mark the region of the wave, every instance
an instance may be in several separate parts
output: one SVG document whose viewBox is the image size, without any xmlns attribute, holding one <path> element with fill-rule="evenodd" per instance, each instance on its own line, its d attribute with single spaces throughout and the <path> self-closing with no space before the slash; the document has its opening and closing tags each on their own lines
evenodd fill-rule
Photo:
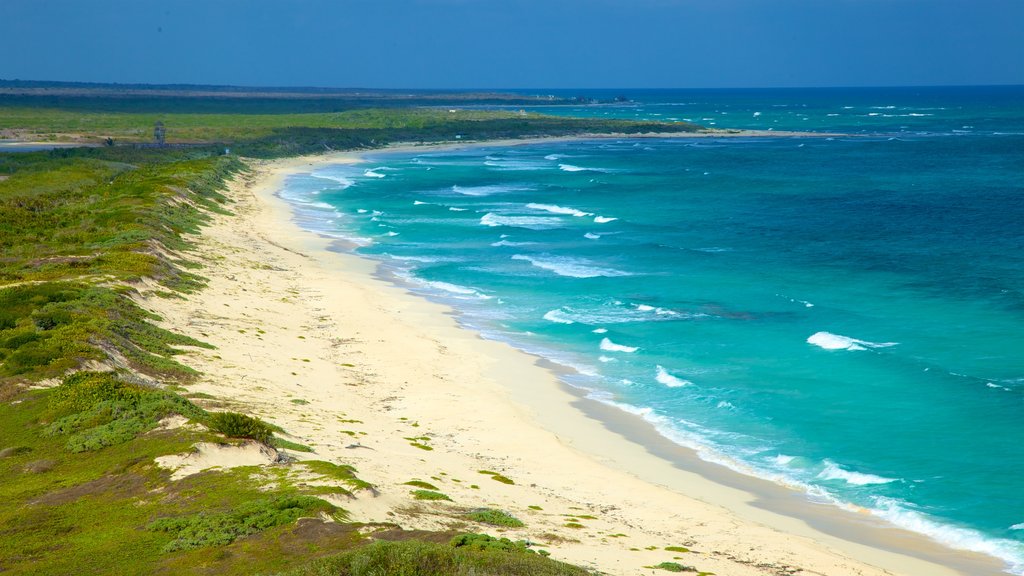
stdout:
<svg viewBox="0 0 1024 576">
<path fill-rule="evenodd" d="M 570 215 L 576 217 L 591 216 L 593 214 L 568 207 L 563 207 L 555 205 L 533 203 L 529 203 L 525 206 L 530 209 L 539 210 L 557 214 Z"/>
<path fill-rule="evenodd" d="M 680 387 L 690 385 L 693 383 L 685 379 L 681 379 L 668 373 L 661 365 L 657 365 L 656 370 L 656 381 L 668 387 Z"/>
<path fill-rule="evenodd" d="M 449 211 L 458 212 L 466 211 L 469 209 L 454 207 L 449 207 L 448 209 Z"/>
<path fill-rule="evenodd" d="M 589 233 L 589 232 L 584 234 L 584 237 L 588 239 L 595 240 L 600 238 L 601 236 L 597 234 Z"/>
<path fill-rule="evenodd" d="M 561 309 L 547 311 L 543 316 L 544 319 L 554 323 L 564 324 L 568 325 L 571 324 L 575 324 L 575 321 L 567 317 Z"/>
<path fill-rule="evenodd" d="M 865 350 L 869 348 L 878 348 L 894 346 L 898 344 L 894 342 L 877 343 L 856 339 L 823 331 L 820 331 L 807 338 L 807 342 L 827 350 Z"/>
<path fill-rule="evenodd" d="M 849 484 L 858 486 L 884 484 L 894 482 L 898 479 L 884 477 L 866 473 L 851 471 L 842 468 L 834 462 L 826 459 L 824 462 L 825 467 L 816 477 L 825 480 L 839 480 Z"/>
<path fill-rule="evenodd" d="M 368 169 L 364 171 L 364 176 L 376 178 L 383 178 L 387 175 L 377 172 L 376 170 L 380 170 L 380 168 L 376 168 L 374 169 Z"/>
<path fill-rule="evenodd" d="M 523 184 L 507 184 L 503 185 L 494 185 L 466 186 L 452 185 L 451 191 L 462 195 L 471 196 L 487 196 L 502 193 L 533 190 L 533 187 Z"/>
<path fill-rule="evenodd" d="M 601 327 L 593 330 L 590 332 L 597 334 L 603 334 L 608 332 L 609 331 L 605 328 Z"/>
<path fill-rule="evenodd" d="M 524 160 L 514 160 L 495 159 L 485 161 L 483 165 L 503 171 L 530 171 L 551 169 L 549 164 L 543 162 Z"/>
<path fill-rule="evenodd" d="M 552 161 L 560 159 L 566 156 L 559 154 L 550 154 L 543 157 L 545 158 L 543 159 Z"/>
<path fill-rule="evenodd" d="M 600 224 L 611 222 L 619 219 L 615 217 L 594 216 L 594 222 Z"/>
<path fill-rule="evenodd" d="M 952 548 L 985 554 L 999 559 L 1007 563 L 1009 573 L 1016 575 L 1024 575 L 1024 554 L 1018 541 L 989 537 L 975 530 L 952 525 L 935 520 L 920 512 L 910 509 L 906 503 L 892 498 L 878 497 L 875 501 L 875 506 L 870 513 L 897 526 L 929 537 Z"/>
<path fill-rule="evenodd" d="M 332 181 L 340 185 L 341 188 L 344 189 L 354 185 L 356 183 L 347 177 L 335 175 L 323 172 L 315 171 L 309 174 L 310 176 L 319 179 Z"/>
<path fill-rule="evenodd" d="M 518 247 L 537 244 L 534 242 L 515 242 L 502 239 L 501 240 L 491 243 L 490 246 L 495 247 Z"/>
<path fill-rule="evenodd" d="M 591 265 L 589 261 L 567 257 L 545 255 L 540 257 L 535 257 L 518 254 L 512 256 L 513 260 L 526 261 L 536 267 L 553 272 L 557 275 L 578 278 L 611 277 L 632 276 L 630 273 L 608 268 L 603 268 Z"/>
<path fill-rule="evenodd" d="M 436 291 L 445 293 L 448 295 L 458 297 L 471 297 L 477 299 L 488 300 L 493 299 L 493 297 L 473 288 L 441 281 L 431 281 L 422 279 L 411 274 L 399 272 L 395 275 L 408 283 L 416 285 Z"/>
<path fill-rule="evenodd" d="M 599 347 L 601 350 L 617 352 L 632 353 L 637 351 L 639 347 L 634 347 L 616 344 L 606 337 L 601 340 Z"/>
<path fill-rule="evenodd" d="M 557 228 L 562 224 L 562 220 L 557 217 L 514 216 L 504 216 L 495 214 L 489 212 L 480 218 L 480 224 L 492 227 L 504 226 L 517 227 L 537 230 L 544 229 Z"/>
<path fill-rule="evenodd" d="M 597 172 L 606 173 L 610 170 L 600 168 L 584 167 L 568 164 L 559 164 L 558 166 L 560 170 L 568 172 Z"/>
</svg>

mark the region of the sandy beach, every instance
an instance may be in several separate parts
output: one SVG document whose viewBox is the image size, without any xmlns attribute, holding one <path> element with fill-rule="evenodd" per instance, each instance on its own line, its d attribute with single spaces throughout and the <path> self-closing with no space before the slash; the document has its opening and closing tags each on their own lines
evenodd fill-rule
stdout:
<svg viewBox="0 0 1024 576">
<path fill-rule="evenodd" d="M 411 294 L 375 276 L 376 263 L 341 251 L 328 240 L 294 225 L 290 207 L 276 195 L 288 175 L 310 169 L 316 163 L 359 162 L 356 154 L 336 154 L 271 162 L 251 161 L 253 171 L 236 179 L 228 192 L 234 216 L 215 216 L 188 257 L 202 263 L 209 286 L 184 300 L 145 296 L 141 303 L 164 318 L 163 325 L 215 345 L 216 350 L 191 349 L 179 359 L 203 374 L 189 391 L 210 394 L 223 406 L 244 409 L 284 428 L 292 440 L 311 446 L 316 454 L 292 454 L 356 466 L 359 476 L 377 488 L 336 503 L 360 521 L 396 523 L 407 529 L 459 529 L 530 540 L 559 559 L 612 574 L 658 574 L 648 567 L 668 560 L 720 575 L 912 575 L 999 574 L 1001 566 L 989 558 L 955 552 L 861 514 L 810 503 L 797 491 L 732 473 L 666 441 L 641 420 L 580 397 L 534 357 L 459 327 L 450 309 Z M 524 521 L 524 529 L 497 529 L 460 520 L 462 512 L 483 507 L 500 508 Z M 434 483 L 453 502 L 423 502 L 410 497 L 411 479 Z M 513 481 L 509 485 L 479 471 L 495 472 Z M 690 552 L 666 551 L 665 547 L 686 547 Z"/>
</svg>

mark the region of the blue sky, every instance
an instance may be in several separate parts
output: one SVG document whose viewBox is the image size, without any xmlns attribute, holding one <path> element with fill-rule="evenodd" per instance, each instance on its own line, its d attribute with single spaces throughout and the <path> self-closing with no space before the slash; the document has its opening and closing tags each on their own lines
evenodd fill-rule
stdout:
<svg viewBox="0 0 1024 576">
<path fill-rule="evenodd" d="M 1024 0 L 174 0 L 0 0 L 0 78 L 74 81 L 401 88 L 645 88 L 1024 84 Z"/>
</svg>

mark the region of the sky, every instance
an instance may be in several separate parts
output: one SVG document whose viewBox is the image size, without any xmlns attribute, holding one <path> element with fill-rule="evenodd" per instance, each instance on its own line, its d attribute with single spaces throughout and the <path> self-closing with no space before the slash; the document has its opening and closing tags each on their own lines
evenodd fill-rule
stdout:
<svg viewBox="0 0 1024 576">
<path fill-rule="evenodd" d="M 391 88 L 696 88 L 1024 84 L 1024 0 L 0 0 L 0 79 L 47 80 L 97 82 Z"/>
</svg>

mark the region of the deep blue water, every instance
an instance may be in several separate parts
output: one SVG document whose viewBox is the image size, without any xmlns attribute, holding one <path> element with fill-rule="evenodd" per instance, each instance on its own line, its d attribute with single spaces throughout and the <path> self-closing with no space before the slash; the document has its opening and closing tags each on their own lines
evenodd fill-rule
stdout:
<svg viewBox="0 0 1024 576">
<path fill-rule="evenodd" d="M 736 469 L 800 487 L 812 498 L 861 508 L 950 545 L 997 555 L 1017 574 L 1024 573 L 1024 162 L 1024 88 L 932 89 L 899 89 L 642 92 L 631 105 L 542 108 L 547 113 L 690 121 L 723 127 L 850 133 L 837 137 L 681 140 L 606 140 L 372 155 L 366 165 L 328 167 L 289 179 L 283 195 L 293 201 L 304 226 L 361 243 L 357 253 L 380 260 L 384 273 L 460 310 L 465 325 L 573 368 L 569 383 L 653 422 L 665 436 Z"/>
</svg>

